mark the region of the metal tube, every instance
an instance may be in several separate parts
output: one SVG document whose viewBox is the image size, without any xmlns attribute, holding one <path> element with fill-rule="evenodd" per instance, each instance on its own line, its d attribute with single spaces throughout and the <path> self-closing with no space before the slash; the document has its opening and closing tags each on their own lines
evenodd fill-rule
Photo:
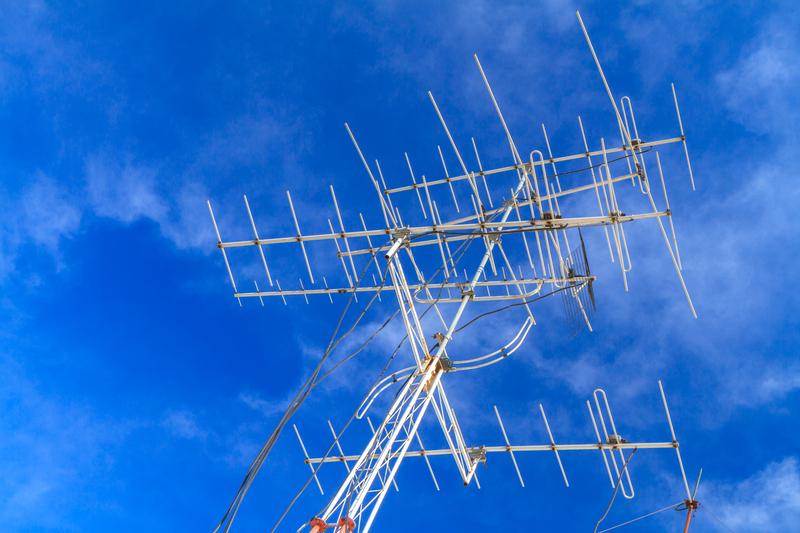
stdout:
<svg viewBox="0 0 800 533">
<path fill-rule="evenodd" d="M 244 201 L 254 234 L 256 242 L 260 240 L 259 236 L 251 209 L 246 195 L 243 195 Z M 273 284 L 271 276 L 266 260 L 264 251 L 262 245 L 258 244 L 259 253 L 263 263 L 270 286 L 274 285 Z"/>
<path fill-rule="evenodd" d="M 566 487 L 569 487 L 569 483 L 556 445 L 545 413 L 541 402 L 539 405 L 539 409 L 543 418 L 544 422 L 551 445 L 556 458 L 564 480 Z"/>
<path fill-rule="evenodd" d="M 300 244 L 303 255 L 308 271 L 311 282 L 314 284 L 313 274 L 311 270 L 310 264 L 307 253 L 305 247 L 298 221 L 293 204 L 290 193 L 287 189 L 286 193 L 294 223 L 297 233 L 297 240 Z"/>
<path fill-rule="evenodd" d="M 213 225 L 217 236 L 218 242 L 218 246 L 221 250 L 226 268 L 229 275 L 229 279 L 233 287 L 234 293 L 238 292 L 236 285 L 229 262 L 227 256 L 225 249 L 222 245 L 222 241 L 219 229 L 217 225 L 211 204 L 209 199 L 207 204 Z M 240 306 L 242 305 L 241 300 L 237 298 Z"/>
<path fill-rule="evenodd" d="M 675 446 L 675 450 L 680 469 L 685 490 L 687 495 L 687 499 L 692 500 L 692 496 L 688 486 L 688 482 L 685 471 L 679 448 L 678 446 L 675 432 L 664 390 L 661 380 L 658 380 L 658 384 L 667 419 L 672 439 Z"/>
<path fill-rule="evenodd" d="M 496 406 L 493 406 L 501 431 L 514 467 L 519 479 L 520 483 L 523 488 L 525 487 L 524 481 L 517 463 L 511 446 L 505 429 L 498 410 Z"/>
<path fill-rule="evenodd" d="M 600 197 L 598 185 L 591 156 L 589 151 L 588 144 L 583 123 L 581 117 L 578 115 L 578 120 L 581 132 L 582 138 L 591 175 L 598 206 L 599 214 L 603 215 L 604 213 Z M 603 227 L 607 243 L 609 252 L 612 261 L 613 263 L 613 253 L 608 232 L 608 227 Z M 608 204 L 607 192 L 604 185 L 602 185 L 603 194 L 606 200 L 606 204 Z"/>
<path fill-rule="evenodd" d="M 658 167 L 665 204 L 665 210 L 670 213 L 668 218 L 670 226 L 675 253 L 679 269 L 682 269 L 682 265 L 673 221 L 667 191 L 665 184 L 665 180 L 661 164 L 659 152 L 656 152 L 657 167 Z"/>
<path fill-rule="evenodd" d="M 483 168 L 474 137 L 472 137 L 471 140 L 473 147 L 479 170 L 487 196 L 489 203 L 490 207 L 493 207 L 493 203 L 491 195 Z"/>
<path fill-rule="evenodd" d="M 389 218 L 391 218 L 393 225 L 396 226 L 396 222 L 394 218 L 394 215 L 391 210 L 387 207 L 377 182 L 362 152 L 348 123 L 345 122 L 344 126 L 358 154 L 360 159 L 372 182 L 378 196 L 387 227 L 389 226 Z"/>
<path fill-rule="evenodd" d="M 454 151 L 462 169 L 464 175 L 469 175 L 470 177 L 468 181 L 473 191 L 473 193 L 476 197 L 482 206 L 482 203 L 479 192 L 472 175 L 468 170 L 447 125 L 439 108 L 433 96 L 431 91 L 428 91 L 428 95 L 433 105 L 437 115 L 442 125 Z"/>
<path fill-rule="evenodd" d="M 449 174 L 443 156 L 440 145 L 437 145 L 437 148 L 444 171 L 447 181 L 454 203 L 457 212 L 460 212 L 459 206 L 454 190 L 452 183 L 449 178 Z"/>
<path fill-rule="evenodd" d="M 331 184 L 329 187 L 333 202 L 340 227 L 343 240 L 345 245 L 345 249 L 350 252 L 349 243 L 346 236 L 346 230 L 343 222 L 343 218 L 338 203 L 333 186 Z M 348 255 L 353 273 L 353 279 L 357 284 L 359 275 L 355 267 L 352 259 L 352 255 Z"/>
<path fill-rule="evenodd" d="M 683 146 L 691 183 L 692 189 L 694 191 L 696 190 L 695 185 L 692 168 L 691 166 L 686 139 L 683 127 L 681 115 L 678 102 L 674 83 L 671 83 L 671 88 L 674 102 L 681 135 L 680 138 Z"/>
<path fill-rule="evenodd" d="M 310 460 L 307 452 L 296 425 L 293 424 L 294 431 L 297 437 L 304 455 L 306 461 L 312 473 L 312 475 L 316 483 L 321 494 L 324 495 L 324 492 L 321 486 L 321 484 L 316 474 L 316 472 Z"/>
<path fill-rule="evenodd" d="M 412 181 L 418 200 L 424 219 L 427 219 L 427 215 L 422 200 L 412 167 L 410 161 L 407 151 L 404 154 L 411 177 Z"/>
<path fill-rule="evenodd" d="M 521 162 L 511 165 L 482 171 L 484 176 L 488 176 L 507 172 L 518 171 L 525 169 L 529 171 L 533 169 L 528 162 Z M 681 137 L 676 137 L 659 140 L 639 143 L 639 148 L 645 148 L 681 142 Z M 432 186 L 470 179 L 471 175 L 461 175 L 457 176 L 452 176 L 448 179 L 431 180 L 428 184 Z M 553 162 L 565 162 L 585 158 L 587 154 L 584 152 L 572 154 L 565 156 L 554 157 Z M 414 189 L 414 185 L 409 185 L 389 189 L 387 192 L 393 194 Z M 617 147 L 608 148 L 606 152 L 610 154 L 630 151 L 628 146 Z M 550 164 L 550 160 L 548 159 L 542 162 L 534 162 L 533 166 L 541 166 Z M 602 155 L 602 150 L 595 150 L 588 153 L 592 156 L 598 156 Z"/>
</svg>

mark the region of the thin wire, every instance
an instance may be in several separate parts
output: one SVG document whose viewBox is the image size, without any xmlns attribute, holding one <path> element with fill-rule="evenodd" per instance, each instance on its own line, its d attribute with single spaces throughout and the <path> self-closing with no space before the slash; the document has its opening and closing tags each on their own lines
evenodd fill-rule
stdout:
<svg viewBox="0 0 800 533">
<path fill-rule="evenodd" d="M 376 292 L 366 305 L 349 329 L 337 339 L 339 331 L 355 296 L 355 290 L 350 295 L 340 315 L 327 347 L 314 370 L 290 403 L 277 425 L 264 444 L 251 465 L 232 502 L 213 532 L 217 533 L 224 525 L 224 533 L 228 533 L 237 514 L 241 504 L 252 483 L 281 433 L 290 419 L 306 399 L 313 388 L 323 365 L 333 351 L 355 328 L 380 293 Z M 356 288 L 360 285 L 366 271 L 370 266 L 369 260 L 357 281 Z M 388 267 L 381 282 L 385 284 L 388 273 Z"/>
<path fill-rule="evenodd" d="M 554 174 L 554 177 L 558 177 L 585 171 L 600 167 L 605 165 L 605 163 L 599 163 L 577 169 L 561 172 Z M 608 163 L 612 163 L 621 160 L 632 157 L 632 154 L 626 152 L 626 155 L 621 156 L 608 160 Z M 638 154 L 642 154 L 651 151 L 654 147 L 648 147 L 645 149 L 641 149 L 637 151 Z"/>
<path fill-rule="evenodd" d="M 359 347 L 344 358 L 339 361 L 313 384 L 312 389 L 318 385 L 328 377 L 340 367 L 348 362 L 361 353 L 377 336 L 381 331 L 387 327 L 400 312 L 398 309 L 384 321 L 384 323 L 375 330 Z"/>
<path fill-rule="evenodd" d="M 274 532 L 301 496 L 309 486 L 311 482 L 324 463 L 320 462 L 316 468 L 292 499 L 274 526 L 272 530 Z M 399 309 L 356 351 L 346 357 L 327 373 L 319 379 L 320 382 L 337 368 L 351 359 L 363 350 L 366 346 L 399 312 Z M 459 264 L 471 244 L 479 234 L 473 234 L 467 240 L 459 245 L 454 254 L 454 264 Z M 407 333 L 398 344 L 376 379 L 375 383 L 381 380 L 400 349 L 408 338 Z M 421 319 L 438 303 L 444 290 L 444 284 L 448 281 L 444 278 L 438 289 L 438 293 L 433 302 L 429 304 L 419 317 Z M 431 276 L 429 280 L 425 281 L 417 291 L 418 292 L 428 287 L 435 278 L 444 271 L 441 265 Z M 358 410 L 357 408 L 339 433 L 340 438 L 352 422 Z M 336 441 L 334 441 L 329 447 L 322 459 L 327 458 L 333 449 Z M 413 373 L 406 379 L 411 379 Z"/>
<path fill-rule="evenodd" d="M 477 234 L 471 236 L 457 248 L 452 260 L 454 269 L 456 265 L 458 265 L 477 235 Z M 440 299 L 444 289 L 444 284 L 448 281 L 444 278 L 439 286 L 439 290 L 437 296 L 421 315 L 420 319 L 424 317 L 427 312 L 437 304 Z M 429 280 L 424 282 L 416 292 L 417 293 L 427 288 L 431 281 L 437 277 L 440 273 L 444 274 L 444 265 L 437 268 Z M 354 476 L 350 483 L 350 487 L 357 486 L 367 471 L 361 471 Z M 375 439 L 371 448 L 365 450 L 366 456 L 371 456 L 378 445 L 380 439 Z M 351 490 L 343 502 L 343 508 L 348 507 L 353 495 Z M 392 355 L 392 360 L 403 342 L 409 337 L 407 333 Z M 416 376 L 416 372 L 411 372 L 405 381 L 411 380 Z M 382 379 L 383 375 L 388 367 L 388 363 L 377 379 Z M 310 484 L 311 479 L 308 479 L 303 489 L 304 491 Z M 399 393 L 403 387 L 399 387 L 395 394 L 395 399 Z M 332 446 L 328 449 L 328 454 L 332 450 Z"/>
<path fill-rule="evenodd" d="M 734 533 L 734 530 L 732 529 L 711 511 L 707 504 L 703 504 L 698 507 L 703 509 L 709 513 L 708 515 L 716 522 L 726 530 L 730 532 L 730 533 Z"/>
<path fill-rule="evenodd" d="M 616 529 L 626 526 L 643 519 L 654 515 L 670 509 L 675 510 L 684 502 L 679 502 L 646 514 L 619 524 L 610 527 L 599 531 L 596 533 L 602 533 Z"/>
<path fill-rule="evenodd" d="M 321 461 L 303 485 L 297 492 L 278 519 L 271 530 L 274 533 L 299 499 L 308 487 L 325 462 Z M 337 436 L 323 456 L 323 460 L 327 458 L 333 449 L 336 443 L 348 428 L 354 419 L 358 410 L 358 406 L 344 425 Z M 406 335 L 398 344 L 388 359 L 375 382 L 381 379 L 406 340 Z"/>
<path fill-rule="evenodd" d="M 624 463 L 620 472 L 618 476 L 617 482 L 615 485 L 614 491 L 605 512 L 596 524 L 594 529 L 594 533 L 598 533 L 598 529 L 603 520 L 607 517 L 612 507 L 620 486 L 623 473 L 625 473 L 628 465 L 633 456 L 636 452 L 638 448 L 633 448 L 633 449 Z"/>
<path fill-rule="evenodd" d="M 337 369 L 363 351 L 366 347 L 399 313 L 399 308 L 364 342 L 353 352 L 341 360 L 322 376 L 312 381 L 307 391 L 306 395 L 321 382 L 329 376 Z M 381 288 L 385 285 L 389 269 L 387 269 L 383 276 L 382 283 L 378 290 L 365 307 L 361 314 L 351 328 L 328 350 L 319 364 L 317 370 L 314 375 L 318 375 L 319 368 L 332 350 L 355 328 L 355 326 L 375 299 L 379 293 Z M 311 481 L 324 463 L 321 461 L 312 474 L 290 502 L 272 529 L 273 533 L 289 512 L 296 502 L 309 486 Z M 459 246 L 453 256 L 455 255 L 454 264 L 458 264 L 474 240 L 481 233 L 474 233 Z M 377 378 L 376 382 L 382 379 L 391 362 L 407 339 L 408 335 L 406 334 L 394 350 L 389 359 Z M 442 283 L 439 286 L 439 290 L 437 296 L 434 300 L 423 312 L 420 316 L 421 320 L 440 300 L 447 280 L 443 279 Z M 422 283 L 421 287 L 416 291 L 418 292 L 428 287 L 433 279 L 443 272 L 441 265 L 428 280 Z M 338 435 L 341 436 L 352 422 L 358 410 L 357 408 Z M 335 439 L 326 452 L 323 458 L 327 458 L 335 445 L 336 441 Z M 358 287 L 367 268 L 365 268 L 358 280 L 356 287 Z M 369 250 L 373 257 L 378 250 Z M 353 291 L 348 302 L 348 307 L 355 292 Z M 423 236 L 421 235 L 409 238 L 409 240 Z M 496 214 L 489 218 L 491 220 L 495 218 Z M 231 522 L 236 513 L 234 511 L 234 516 L 231 517 Z M 227 533 L 230 523 L 225 531 Z M 214 532 L 215 533 L 219 527 L 218 525 Z M 413 376 L 413 372 L 409 377 L 409 379 Z M 227 517 L 227 512 L 223 520 Z M 367 267 L 370 265 L 368 260 Z"/>
<path fill-rule="evenodd" d="M 366 347 L 399 313 L 399 308 L 357 349 L 340 361 L 312 385 L 312 389 L 325 379 L 337 369 L 363 351 Z M 292 499 L 274 525 L 272 531 L 276 530 L 308 487 L 324 463 L 320 462 L 316 468 Z M 375 383 L 381 380 L 408 337 L 407 333 L 399 342 L 376 379 Z M 457 264 L 462 258 L 475 236 L 472 237 L 460 245 L 453 255 L 458 257 L 453 261 Z M 429 304 L 420 316 L 420 320 L 434 307 L 440 298 L 444 288 L 440 285 L 438 294 L 433 303 Z M 357 407 L 337 436 L 337 440 L 351 424 L 358 410 Z M 434 273 L 429 280 L 424 282 L 420 290 L 428 286 L 442 271 L 441 265 Z M 323 456 L 325 460 L 334 448 L 336 441 L 334 441 Z M 384 284 L 386 279 L 386 274 L 384 274 Z M 445 279 L 442 283 L 446 283 Z"/>
<path fill-rule="evenodd" d="M 568 285 L 564 287 L 556 289 L 544 295 L 540 295 L 535 298 L 528 299 L 501 307 L 499 308 L 482 313 L 474 317 L 453 332 L 459 332 L 480 319 L 485 317 L 511 308 L 529 304 L 543 299 L 565 290 L 575 288 L 575 285 Z M 581 286 L 585 285 L 589 282 L 584 282 Z"/>
</svg>

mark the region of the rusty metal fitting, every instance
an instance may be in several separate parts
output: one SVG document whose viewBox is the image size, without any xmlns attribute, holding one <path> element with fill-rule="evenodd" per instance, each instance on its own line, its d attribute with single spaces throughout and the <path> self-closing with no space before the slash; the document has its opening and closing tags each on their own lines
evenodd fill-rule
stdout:
<svg viewBox="0 0 800 533">
<path fill-rule="evenodd" d="M 324 520 L 317 517 L 310 520 L 309 524 L 312 528 L 312 533 L 321 533 L 327 530 L 329 526 Z"/>
<path fill-rule="evenodd" d="M 337 533 L 349 533 L 355 529 L 355 524 L 352 518 L 347 517 L 343 517 L 338 520 L 337 526 Z"/>
</svg>

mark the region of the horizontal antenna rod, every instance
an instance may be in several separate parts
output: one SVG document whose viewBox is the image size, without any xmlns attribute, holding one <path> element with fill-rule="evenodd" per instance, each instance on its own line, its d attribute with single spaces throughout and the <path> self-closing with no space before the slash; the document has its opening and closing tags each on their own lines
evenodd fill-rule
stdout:
<svg viewBox="0 0 800 533">
<path fill-rule="evenodd" d="M 562 229 L 612 224 L 659 217 L 671 215 L 666 211 L 627 215 L 600 216 L 521 220 L 512 220 L 466 224 L 457 224 L 449 223 L 431 226 L 421 226 L 402 228 L 397 230 L 387 229 L 318 234 L 239 241 L 220 242 L 218 248 L 232 248 L 263 245 L 302 243 L 312 241 L 321 241 L 372 236 L 385 236 L 393 238 L 398 235 L 408 236 L 412 237 L 446 232 L 471 231 L 513 229 L 523 228 L 530 231 Z M 451 241 L 457 239 L 447 237 Z"/>
<path fill-rule="evenodd" d="M 552 158 L 545 158 L 539 161 L 529 162 L 486 170 L 474 174 L 485 176 L 525 169 L 530 172 L 536 167 L 567 161 L 578 160 L 583 158 L 597 156 L 602 156 L 604 150 L 594 150 L 596 151 L 585 152 Z M 683 142 L 684 137 L 676 137 L 654 141 L 637 143 L 635 148 L 640 149 L 674 143 Z M 427 186 L 446 184 L 450 182 L 468 180 L 472 178 L 473 173 L 428 181 Z M 418 184 L 410 185 L 388 189 L 384 192 L 391 194 L 413 190 L 424 186 Z M 624 145 L 621 147 L 607 148 L 605 152 L 607 154 L 626 152 L 630 150 L 630 146 Z"/>
<path fill-rule="evenodd" d="M 639 443 L 599 444 L 578 444 L 514 445 L 510 447 L 512 452 L 536 452 L 573 451 L 622 450 L 635 449 L 677 449 L 680 445 L 676 442 L 637 442 Z M 431 449 L 412 451 L 407 451 L 404 457 L 441 456 L 448 456 L 452 454 L 452 450 L 448 449 Z M 339 457 L 334 456 L 319 458 L 309 458 L 304 461 L 309 464 L 330 463 L 356 460 L 361 456 L 355 455 Z M 474 447 L 472 450 L 490 453 L 508 453 L 510 449 L 505 445 Z"/>
</svg>

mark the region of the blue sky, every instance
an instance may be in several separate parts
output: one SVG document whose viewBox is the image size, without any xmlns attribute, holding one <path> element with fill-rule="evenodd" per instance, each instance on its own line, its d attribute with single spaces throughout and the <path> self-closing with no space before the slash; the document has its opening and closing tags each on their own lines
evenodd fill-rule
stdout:
<svg viewBox="0 0 800 533">
<path fill-rule="evenodd" d="M 508 164 L 507 149 L 470 54 L 479 53 L 516 140 L 526 150 L 544 148 L 538 123 L 546 123 L 557 154 L 580 150 L 576 116 L 582 113 L 593 145 L 613 136 L 613 117 L 576 21 L 573 3 L 550 0 L 535 6 L 514 2 L 497 5 L 475 0 L 455 3 L 266 4 L 160 3 L 108 4 L 4 3 L 0 20 L 0 282 L 0 515 L 7 531 L 210 531 L 228 505 L 250 461 L 328 340 L 342 302 L 246 302 L 241 309 L 232 297 L 204 202 L 213 199 L 224 238 L 250 238 L 240 195 L 248 193 L 263 235 L 293 233 L 283 190 L 290 188 L 305 231 L 323 231 L 331 210 L 327 187 L 335 184 L 349 226 L 357 225 L 360 210 L 373 226 L 379 219 L 366 177 L 341 125 L 351 123 L 369 159 L 380 158 L 390 186 L 407 182 L 402 153 L 409 151 L 419 174 L 439 175 L 435 145 L 447 143 L 425 94 L 432 89 L 463 151 L 476 134 L 486 166 Z M 690 319 L 654 223 L 631 227 L 631 291 L 624 293 L 617 265 L 609 263 L 601 230 L 586 233 L 599 300 L 594 332 L 568 336 L 557 301 L 537 306 L 538 323 L 523 350 L 481 374 L 453 376 L 448 387 L 470 443 L 500 443 L 490 406 L 498 405 L 515 443 L 546 441 L 535 405 L 543 402 L 560 441 L 591 440 L 584 403 L 596 385 L 606 388 L 626 438 L 667 439 L 656 382 L 663 378 L 690 477 L 704 467 L 696 531 L 769 531 L 789 529 L 800 520 L 798 297 L 794 287 L 798 258 L 796 123 L 800 120 L 800 15 L 792 3 L 639 2 L 580 4 L 616 96 L 631 96 L 643 136 L 656 139 L 678 133 L 668 83 L 676 82 L 699 190 L 691 194 L 679 147 L 663 151 L 686 276 L 700 319 Z M 598 456 L 564 456 L 572 487 L 565 489 L 552 456 L 520 457 L 527 488 L 519 488 L 508 457 L 493 458 L 479 473 L 483 489 L 463 488 L 448 461 L 433 464 L 443 490 L 435 492 L 423 464 L 409 459 L 398 476 L 399 493 L 390 493 L 381 515 L 381 531 L 451 531 L 457 526 L 591 531 L 611 494 Z M 312 455 L 322 453 L 329 443 L 325 418 L 343 424 L 398 338 L 395 328 L 317 391 L 296 418 Z M 236 520 L 240 531 L 267 530 L 307 474 L 295 437 L 287 431 L 267 463 Z M 674 454 L 641 451 L 632 463 L 637 498 L 617 501 L 605 524 L 611 525 L 682 499 Z M 291 249 L 270 264 L 287 287 L 304 274 L 301 256 Z M 513 325 L 513 317 L 482 326 L 463 349 L 486 348 Z M 292 527 L 313 515 L 326 500 L 309 490 L 287 522 Z M 640 531 L 676 530 L 682 516 L 670 511 L 636 525 Z M 388 294 L 353 337 L 362 339 L 394 309 Z M 369 431 L 362 424 L 343 438 L 348 452 L 356 452 Z M 337 266 L 327 249 L 311 252 L 322 273 Z M 334 465 L 321 476 L 329 495 L 344 472 Z M 236 263 L 241 280 L 256 272 L 247 260 Z M 423 426 L 425 441 L 436 442 L 436 426 Z"/>
</svg>

